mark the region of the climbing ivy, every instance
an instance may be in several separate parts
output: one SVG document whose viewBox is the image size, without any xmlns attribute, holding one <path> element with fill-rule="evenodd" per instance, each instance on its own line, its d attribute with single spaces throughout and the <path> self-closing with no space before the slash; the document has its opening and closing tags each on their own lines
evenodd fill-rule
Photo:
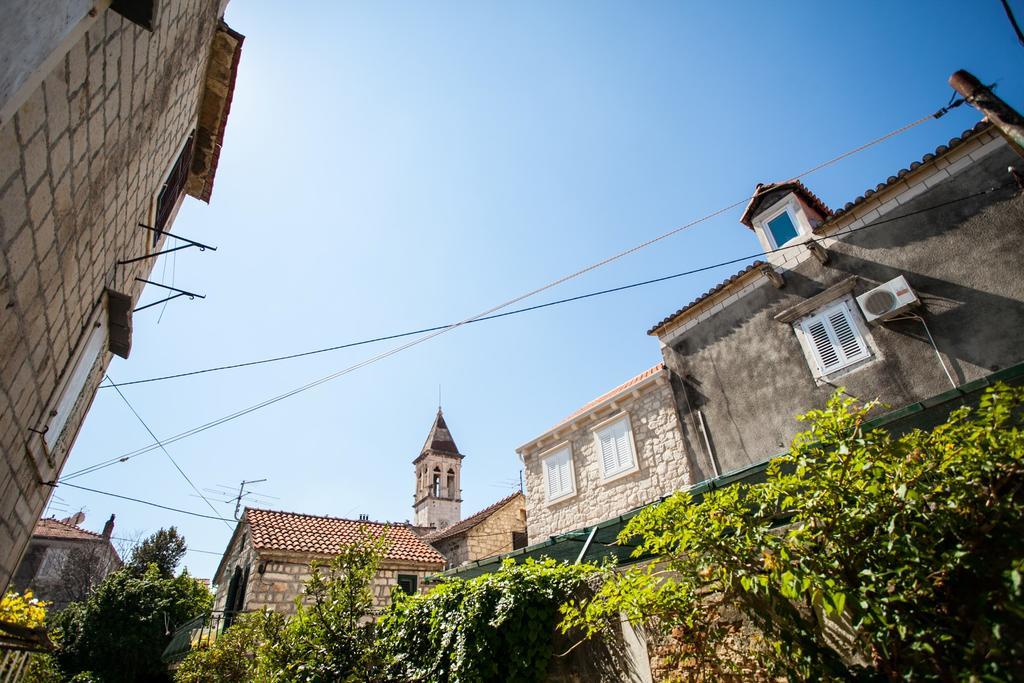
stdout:
<svg viewBox="0 0 1024 683">
<path fill-rule="evenodd" d="M 484 681 L 504 681 L 512 683 L 531 683 L 543 681 L 551 658 L 553 637 L 559 618 L 559 606 L 573 595 L 598 568 L 588 565 L 565 565 L 549 560 L 519 564 L 506 559 L 497 572 L 466 580 L 456 578 L 447 580 L 427 594 L 407 596 L 395 592 L 395 602 L 382 618 L 378 628 L 378 644 L 389 670 L 387 680 L 465 683 Z"/>
<path fill-rule="evenodd" d="M 999 385 L 985 392 L 976 408 L 958 408 L 939 426 L 898 436 L 863 426 L 875 403 L 861 404 L 837 392 L 825 408 L 802 416 L 811 426 L 795 440 L 789 453 L 770 464 L 766 483 L 734 486 L 705 494 L 699 502 L 683 492 L 636 516 L 621 533 L 620 541 L 639 541 L 637 555 L 654 555 L 653 563 L 621 573 L 608 572 L 606 582 L 594 598 L 571 602 L 564 608 L 564 628 L 583 628 L 592 634 L 606 630 L 622 615 L 671 635 L 696 675 L 713 679 L 733 672 L 729 667 L 756 664 L 765 675 L 798 680 L 1024 680 L 1024 470 L 1024 389 Z M 740 639 L 722 623 L 724 611 L 740 612 L 761 634 Z"/>
</svg>

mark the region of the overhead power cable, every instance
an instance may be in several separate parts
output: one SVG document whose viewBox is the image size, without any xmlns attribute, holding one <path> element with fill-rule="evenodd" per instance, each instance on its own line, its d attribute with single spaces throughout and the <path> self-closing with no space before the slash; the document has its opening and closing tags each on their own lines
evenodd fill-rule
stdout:
<svg viewBox="0 0 1024 683">
<path fill-rule="evenodd" d="M 744 198 L 606 258 L 455 323 L 437 329 L 417 338 L 296 388 L 177 434 L 164 440 L 162 444 L 169 444 L 195 435 L 279 402 L 411 348 L 465 325 L 490 316 L 501 310 L 653 245 L 679 233 L 745 204 L 750 198 Z M 922 124 L 931 119 L 940 117 L 954 105 L 948 105 L 935 113 L 921 118 L 864 144 L 821 163 L 791 179 L 797 180 Z M 162 445 L 155 443 L 79 470 L 63 477 L 62 481 L 83 475 L 119 462 L 123 462 L 158 448 Z"/>
<path fill-rule="evenodd" d="M 120 499 L 190 516 L 200 518 L 220 521 L 231 522 L 235 521 L 222 517 L 209 515 L 179 508 L 163 505 L 137 498 L 91 488 L 62 481 L 58 484 L 49 484 L 52 486 L 65 486 L 88 492 Z"/>
<path fill-rule="evenodd" d="M 795 245 L 791 245 L 753 254 L 674 274 L 586 294 L 490 316 L 488 320 L 597 296 L 661 282 L 727 265 L 748 261 L 768 254 L 777 253 L 788 249 L 803 248 L 806 242 Z M 874 228 L 896 221 L 925 213 L 991 193 L 1006 186 L 996 186 L 985 190 L 955 198 L 913 211 L 879 220 L 844 232 L 846 234 Z M 152 449 L 142 448 L 70 473 L 61 478 L 62 482 L 126 461 L 143 454 Z M 812 238 L 806 241 L 818 243 L 835 238 L 831 237 Z M 401 336 L 417 333 L 412 331 Z M 444 329 L 449 326 L 443 326 L 435 329 Z M 366 341 L 357 343 L 370 343 Z"/>
<path fill-rule="evenodd" d="M 113 386 L 125 404 L 154 440 L 156 444 L 162 451 L 178 472 L 195 492 L 216 515 L 218 512 L 211 502 L 199 489 L 171 455 L 164 445 L 138 413 L 118 386 L 114 385 L 113 381 L 107 374 L 104 379 Z"/>
</svg>

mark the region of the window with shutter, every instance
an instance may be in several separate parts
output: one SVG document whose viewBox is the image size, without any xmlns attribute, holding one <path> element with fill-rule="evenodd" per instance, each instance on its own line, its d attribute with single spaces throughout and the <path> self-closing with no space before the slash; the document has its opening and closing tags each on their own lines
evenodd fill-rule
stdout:
<svg viewBox="0 0 1024 683">
<path fill-rule="evenodd" d="M 817 376 L 825 376 L 870 357 L 871 353 L 859 326 L 854 318 L 854 313 L 848 300 L 832 304 L 804 319 L 800 324 L 804 339 L 816 366 L 812 368 Z"/>
<path fill-rule="evenodd" d="M 636 461 L 629 421 L 625 415 L 613 421 L 600 427 L 594 431 L 595 440 L 602 464 L 603 476 L 608 477 L 635 469 Z"/>
<path fill-rule="evenodd" d="M 546 485 L 547 500 L 551 501 L 559 499 L 572 494 L 575 492 L 571 458 L 571 449 L 567 444 L 545 456 L 542 460 Z"/>
</svg>

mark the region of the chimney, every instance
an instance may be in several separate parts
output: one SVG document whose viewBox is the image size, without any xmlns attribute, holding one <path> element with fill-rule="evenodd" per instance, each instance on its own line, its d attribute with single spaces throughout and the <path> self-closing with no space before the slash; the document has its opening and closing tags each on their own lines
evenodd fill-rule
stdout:
<svg viewBox="0 0 1024 683">
<path fill-rule="evenodd" d="M 369 521 L 369 517 L 368 514 L 359 514 L 359 521 Z"/>
<path fill-rule="evenodd" d="M 105 524 L 102 532 L 102 536 L 104 539 L 109 541 L 113 532 L 114 526 L 115 516 L 116 515 L 112 514 Z"/>
</svg>

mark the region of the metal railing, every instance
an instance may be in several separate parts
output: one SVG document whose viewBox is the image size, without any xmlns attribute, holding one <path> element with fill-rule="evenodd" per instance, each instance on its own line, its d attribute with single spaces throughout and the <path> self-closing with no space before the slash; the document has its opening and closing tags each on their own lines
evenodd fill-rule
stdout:
<svg viewBox="0 0 1024 683">
<path fill-rule="evenodd" d="M 199 616 L 187 622 L 175 630 L 171 640 L 162 655 L 162 659 L 166 664 L 174 665 L 186 656 L 190 651 L 209 647 L 238 616 L 238 612 L 213 611 Z"/>
</svg>

